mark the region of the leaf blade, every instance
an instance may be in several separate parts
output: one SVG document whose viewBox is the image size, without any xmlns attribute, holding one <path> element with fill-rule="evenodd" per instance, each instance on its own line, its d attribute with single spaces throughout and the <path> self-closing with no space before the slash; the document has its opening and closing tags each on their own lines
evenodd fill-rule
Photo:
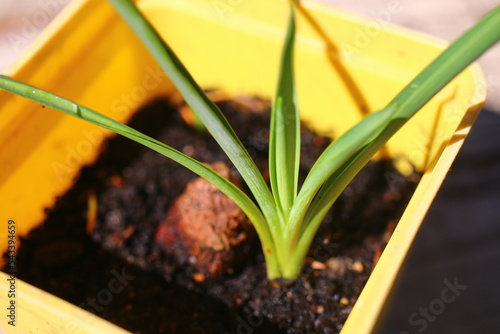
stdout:
<svg viewBox="0 0 500 334">
<path fill-rule="evenodd" d="M 293 207 L 290 215 L 293 219 L 288 222 L 286 232 L 288 240 L 291 244 L 295 244 L 304 218 L 311 203 L 314 199 L 317 193 L 332 174 L 352 157 L 353 153 L 360 149 L 365 143 L 379 131 L 383 124 L 387 122 L 394 111 L 392 109 L 388 109 L 383 112 L 374 113 L 369 115 L 329 145 L 318 159 L 311 169 L 298 195 Z"/>
<path fill-rule="evenodd" d="M 288 213 L 294 202 L 297 194 L 300 157 L 300 120 L 297 102 L 294 73 L 294 59 L 295 21 L 294 4 L 291 3 L 289 22 L 281 58 L 280 71 L 276 93 L 271 116 L 271 121 L 269 155 L 269 167 L 271 187 L 277 204 L 280 209 L 285 221 L 286 221 Z"/>
<path fill-rule="evenodd" d="M 500 40 L 500 5 L 487 14 L 481 21 L 457 39 L 409 83 L 385 108 L 380 111 L 370 115 L 337 140 L 349 135 L 354 130 L 355 141 L 361 143 L 362 138 L 368 138 L 362 145 L 351 145 L 350 152 L 345 159 L 336 159 L 317 161 L 317 165 L 327 168 L 328 162 L 335 161 L 330 166 L 330 175 L 325 179 L 326 172 L 320 176 L 322 167 L 315 171 L 317 177 L 324 179 L 324 183 L 311 201 L 309 207 L 303 207 L 301 213 L 306 212 L 301 223 L 294 226 L 297 230 L 292 231 L 294 237 L 292 242 L 297 242 L 296 252 L 289 263 L 295 263 L 304 257 L 318 227 L 328 210 L 339 195 L 352 179 L 380 148 L 415 114 L 436 94 L 457 75 L 488 49 Z M 370 131 L 368 137 L 359 126 L 369 117 L 381 117 L 374 124 L 382 124 L 377 131 L 377 126 L 370 125 L 365 129 Z M 297 275 L 299 268 L 292 266 L 284 269 L 285 275 Z M 326 150 L 332 149 L 330 158 L 335 156 L 334 145 Z M 317 179 L 315 184 L 310 186 L 316 190 L 315 186 L 322 185 Z M 306 191 L 313 192 L 305 185 Z M 314 172 L 311 170 L 309 177 Z"/>
<path fill-rule="evenodd" d="M 139 143 L 175 161 L 210 182 L 230 198 L 242 209 L 252 222 L 263 243 L 263 249 L 270 248 L 272 255 L 264 252 L 272 272 L 279 271 L 279 266 L 274 258 L 276 252 L 274 242 L 266 220 L 261 211 L 251 199 L 240 189 L 210 168 L 190 157 L 165 144 L 158 141 L 130 127 L 79 104 L 43 90 L 20 82 L 0 74 L 0 89 L 22 96 L 26 98 L 64 113 L 102 127 L 108 129 Z"/>
<path fill-rule="evenodd" d="M 359 171 L 382 146 L 436 94 L 454 78 L 489 48 L 500 40 L 500 5 L 484 17 L 481 21 L 458 38 L 397 94 L 395 98 L 383 109 L 375 114 L 386 114 L 386 121 L 372 137 L 363 144 L 357 151 L 353 151 L 349 159 L 351 168 Z M 333 173 L 325 182 L 331 189 L 336 182 L 346 183 L 340 180 L 334 181 L 342 175 L 351 179 L 357 174 L 346 171 L 339 173 Z"/>
<path fill-rule="evenodd" d="M 208 98 L 170 47 L 159 35 L 130 0 L 108 0 L 138 36 L 159 64 L 182 95 L 187 103 L 196 114 L 239 171 L 262 210 L 272 228 L 276 228 L 272 222 L 278 221 L 277 212 L 271 192 L 259 170 L 250 156 L 217 106 Z"/>
</svg>

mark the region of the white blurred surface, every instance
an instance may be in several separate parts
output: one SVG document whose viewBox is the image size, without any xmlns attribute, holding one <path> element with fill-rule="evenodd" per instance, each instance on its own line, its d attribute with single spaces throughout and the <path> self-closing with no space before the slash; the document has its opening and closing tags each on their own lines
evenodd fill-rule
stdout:
<svg viewBox="0 0 500 334">
<path fill-rule="evenodd" d="M 4 71 L 22 52 L 64 7 L 71 0 L 0 0 L 0 73 Z"/>
<path fill-rule="evenodd" d="M 448 40 L 452 40 L 469 27 L 494 6 L 500 4 L 500 0 L 318 0 L 379 20 L 384 20 L 389 22 L 425 32 Z M 19 55 L 49 22 L 70 0 L 0 0 L 0 72 L 4 71 Z M 484 71 L 488 84 L 488 91 L 487 108 L 500 113 L 500 65 L 500 45 L 498 45 L 480 58 L 480 64 Z M 394 14 L 387 15 L 390 6 L 399 8 Z"/>
</svg>

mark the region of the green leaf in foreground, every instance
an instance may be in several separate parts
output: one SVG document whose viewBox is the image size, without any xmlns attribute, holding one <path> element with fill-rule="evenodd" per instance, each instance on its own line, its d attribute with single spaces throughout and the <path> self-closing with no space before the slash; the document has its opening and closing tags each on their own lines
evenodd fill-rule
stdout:
<svg viewBox="0 0 500 334">
<path fill-rule="evenodd" d="M 419 110 L 448 83 L 487 50 L 500 40 L 500 6 L 494 9 L 475 25 L 456 40 L 419 74 L 382 110 L 370 115 L 330 145 L 312 168 L 299 194 L 297 206 L 293 208 L 300 220 L 291 222 L 289 231 L 292 235 L 290 239 L 295 253 L 290 266 L 284 269 L 285 275 L 294 276 L 298 275 L 301 269 L 297 267 L 298 260 L 304 258 L 318 228 L 327 211 L 352 179 L 380 148 Z M 371 118 L 368 124 L 364 123 Z"/>
<path fill-rule="evenodd" d="M 259 209 L 251 199 L 236 186 L 210 168 L 186 155 L 134 129 L 83 106 L 35 87 L 20 82 L 2 75 L 0 75 L 0 89 L 8 91 L 70 115 L 110 130 L 135 141 L 177 162 L 205 179 L 213 184 L 236 203 L 245 213 L 253 223 L 264 247 L 270 250 L 271 254 L 275 254 L 275 249 L 266 220 Z M 274 258 L 265 252 L 269 267 L 272 273 L 279 274 L 279 267 Z"/>
<path fill-rule="evenodd" d="M 186 102 L 218 143 L 241 174 L 255 198 L 267 220 L 279 222 L 276 208 L 273 204 L 273 197 L 264 179 L 248 153 L 219 109 L 205 94 L 173 51 L 161 37 L 130 0 L 108 0 L 141 40 L 184 98 Z M 272 224 L 270 228 L 277 228 L 276 224 Z"/>
</svg>

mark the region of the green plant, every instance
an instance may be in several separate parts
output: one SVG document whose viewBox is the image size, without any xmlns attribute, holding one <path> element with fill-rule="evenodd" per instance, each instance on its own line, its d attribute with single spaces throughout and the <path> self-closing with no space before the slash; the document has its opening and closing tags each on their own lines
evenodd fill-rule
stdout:
<svg viewBox="0 0 500 334">
<path fill-rule="evenodd" d="M 294 80 L 295 3 L 291 1 L 290 17 L 282 54 L 280 73 L 271 118 L 269 167 L 271 188 L 269 187 L 240 141 L 216 105 L 209 100 L 171 49 L 158 35 L 130 0 L 109 0 L 140 38 L 183 96 L 188 104 L 222 148 L 243 177 L 256 202 L 237 187 L 208 167 L 176 150 L 129 127 L 76 103 L 4 76 L 0 76 L 0 88 L 25 97 L 47 106 L 103 127 L 136 141 L 174 160 L 212 183 L 241 207 L 252 222 L 260 238 L 267 265 L 269 279 L 283 278 L 294 279 L 300 274 L 303 261 L 317 229 L 329 208 L 352 179 L 389 138 L 428 101 L 451 80 L 472 62 L 500 39 L 500 7 L 496 8 L 451 45 L 413 80 L 383 109 L 368 116 L 328 146 L 312 168 L 299 191 L 298 178 L 298 167 L 300 155 L 300 124 Z"/>
</svg>

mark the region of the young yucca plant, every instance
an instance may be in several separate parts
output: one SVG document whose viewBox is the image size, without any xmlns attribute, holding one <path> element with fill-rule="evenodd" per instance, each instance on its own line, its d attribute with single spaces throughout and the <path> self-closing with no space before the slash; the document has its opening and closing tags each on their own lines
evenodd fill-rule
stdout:
<svg viewBox="0 0 500 334">
<path fill-rule="evenodd" d="M 236 186 L 210 168 L 178 151 L 127 126 L 71 101 L 0 75 L 0 88 L 18 94 L 42 104 L 108 129 L 138 142 L 174 160 L 212 183 L 237 204 L 251 220 L 260 238 L 267 266 L 268 279 L 296 279 L 301 272 L 302 264 L 316 232 L 326 213 L 349 182 L 370 159 L 415 113 L 450 81 L 472 62 L 500 39 L 500 7 L 493 10 L 477 24 L 454 42 L 395 97 L 384 109 L 371 114 L 329 145 L 313 166 L 299 191 L 298 176 L 300 153 L 300 122 L 294 76 L 295 3 L 290 1 L 290 15 L 282 55 L 277 88 L 271 115 L 269 161 L 270 188 L 248 153 L 218 108 L 204 93 L 168 45 L 159 36 L 130 0 L 109 0 L 140 38 L 183 96 L 187 103 L 228 156 L 241 175 L 251 192 L 255 201 Z M 336 106 L 324 106 L 332 110 Z"/>
</svg>

